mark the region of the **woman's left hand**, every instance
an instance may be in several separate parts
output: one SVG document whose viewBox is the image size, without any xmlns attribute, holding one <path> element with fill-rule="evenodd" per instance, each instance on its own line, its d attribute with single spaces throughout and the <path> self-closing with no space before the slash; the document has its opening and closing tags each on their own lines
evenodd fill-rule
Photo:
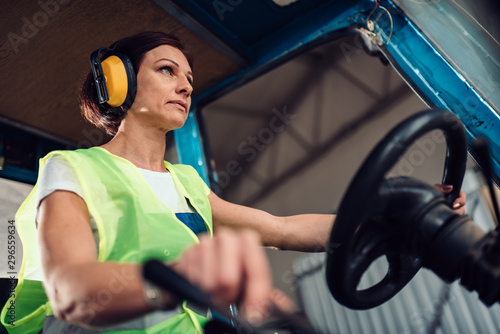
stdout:
<svg viewBox="0 0 500 334">
<path fill-rule="evenodd" d="M 455 200 L 452 205 L 453 209 L 457 214 L 461 215 L 465 214 L 466 194 L 464 191 L 460 191 L 459 195 Z M 447 194 L 451 192 L 453 188 L 453 185 L 438 184 L 433 185 L 445 194 Z"/>
</svg>

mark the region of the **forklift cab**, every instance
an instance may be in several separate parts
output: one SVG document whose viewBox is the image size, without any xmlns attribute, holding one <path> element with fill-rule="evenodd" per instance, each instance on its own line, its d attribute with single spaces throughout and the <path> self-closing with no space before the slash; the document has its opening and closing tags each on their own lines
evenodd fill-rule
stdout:
<svg viewBox="0 0 500 334">
<path fill-rule="evenodd" d="M 195 76 L 198 70 L 203 81 L 195 89 L 190 114 L 184 127 L 167 136 L 169 160 L 193 166 L 216 193 L 231 200 L 284 214 L 297 210 L 336 212 L 359 166 L 375 146 L 394 126 L 424 109 L 445 110 L 463 125 L 469 156 L 467 166 L 477 170 L 483 167 L 471 146 L 477 138 L 487 138 L 491 170 L 486 177 L 498 187 L 500 183 L 500 42 L 499 5 L 494 1 L 472 3 L 462 0 L 415 1 L 411 0 L 263 0 L 243 1 L 152 0 L 131 2 L 131 8 L 120 9 L 128 20 L 151 30 L 157 25 L 169 32 L 185 34 L 195 53 Z M 38 177 L 38 158 L 55 149 L 73 149 L 103 144 L 109 137 L 65 114 L 64 108 L 75 110 L 76 87 L 57 81 L 58 89 L 52 92 L 41 86 L 45 72 L 28 74 L 29 67 L 22 61 L 44 50 L 44 41 L 52 47 L 50 57 L 39 59 L 43 66 L 54 60 L 68 68 L 73 76 L 88 70 L 87 53 L 110 41 L 101 34 L 99 42 L 78 43 L 60 31 L 70 22 L 72 13 L 91 13 L 85 29 L 89 34 L 96 33 L 94 21 L 105 20 L 94 13 L 98 10 L 112 22 L 113 3 L 100 8 L 59 1 L 58 8 L 36 7 L 28 17 L 21 13 L 30 6 L 22 1 L 5 22 L 13 23 L 11 32 L 6 30 L 5 73 L 23 68 L 19 82 L 4 78 L 3 110 L 0 116 L 0 178 L 21 183 L 27 192 Z M 325 254 L 283 259 L 270 250 L 269 257 L 289 266 L 275 273 L 286 291 L 298 294 L 297 300 L 316 327 L 327 332 L 454 332 L 453 321 L 479 332 L 499 330 L 500 324 L 494 316 L 497 305 L 475 313 L 466 305 L 476 298 L 456 293 L 432 273 L 426 271 L 392 300 L 370 311 L 352 311 L 331 298 L 325 280 Z M 430 173 L 423 164 L 436 154 L 442 159 L 430 167 L 441 176 L 446 142 L 434 132 L 411 148 L 391 172 L 413 176 Z M 36 85 L 46 95 L 36 99 L 43 112 L 30 114 L 25 100 Z M 148 25 L 133 21 L 132 12 L 138 9 L 153 18 Z M 8 261 L 1 264 L 7 292 L 10 285 Z M 103 30 L 119 38 L 116 26 L 101 24 Z M 483 229 L 492 231 L 496 226 L 492 217 Z M 64 52 L 75 58 L 75 64 L 68 64 Z M 11 211 L 6 211 L 4 224 L 13 219 Z M 165 26 L 162 20 L 166 17 L 176 21 Z M 487 200 L 478 206 L 489 211 Z M 301 190 L 292 191 L 299 180 Z M 474 179 L 463 186 L 482 182 Z M 313 180 L 307 173 L 321 175 Z M 39 21 L 45 12 L 47 23 Z M 14 189 L 10 182 L 3 189 Z M 327 189 L 338 187 L 334 194 Z M 328 167 L 321 173 L 318 166 Z"/>
</svg>

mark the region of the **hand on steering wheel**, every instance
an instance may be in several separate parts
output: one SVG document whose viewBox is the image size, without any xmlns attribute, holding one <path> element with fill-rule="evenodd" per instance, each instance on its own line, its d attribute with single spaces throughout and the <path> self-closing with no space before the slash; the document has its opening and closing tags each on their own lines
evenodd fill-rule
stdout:
<svg viewBox="0 0 500 334">
<path fill-rule="evenodd" d="M 460 191 L 457 198 L 455 200 L 452 204 L 453 209 L 457 214 L 461 215 L 465 214 L 465 209 L 466 199 L 467 197 L 465 192 L 464 191 Z M 447 194 L 451 192 L 454 186 L 450 185 L 440 184 L 434 184 L 434 186 L 440 190 L 443 194 Z"/>
</svg>

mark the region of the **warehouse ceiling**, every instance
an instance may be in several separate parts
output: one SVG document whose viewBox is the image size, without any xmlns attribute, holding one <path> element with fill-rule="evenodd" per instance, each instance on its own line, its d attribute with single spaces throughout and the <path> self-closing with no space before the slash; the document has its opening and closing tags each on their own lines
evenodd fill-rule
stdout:
<svg viewBox="0 0 500 334">
<path fill-rule="evenodd" d="M 281 187 L 292 182 L 299 173 L 306 170 L 328 154 L 340 144 L 361 128 L 390 111 L 393 106 L 416 96 L 391 66 L 377 58 L 368 56 L 360 46 L 357 36 L 349 36 L 318 47 L 297 57 L 210 104 L 202 112 L 207 126 L 213 158 L 219 178 L 219 193 L 229 200 L 251 206 L 255 206 Z M 425 109 L 425 105 L 420 101 L 415 104 L 413 111 Z M 381 129 L 381 135 L 386 131 Z"/>
<path fill-rule="evenodd" d="M 13 2 L 4 0 L 0 4 L 0 29 L 2 36 L 0 47 L 0 68 L 2 75 L 0 86 L 0 115 L 2 122 L 25 126 L 52 136 L 60 140 L 76 143 L 88 139 L 86 135 L 92 128 L 91 124 L 86 124 L 79 115 L 78 96 L 84 77 L 89 72 L 89 56 L 91 52 L 124 37 L 146 30 L 158 30 L 177 35 L 195 57 L 195 95 L 204 91 L 241 70 L 254 61 L 257 53 L 254 48 L 266 37 L 293 23 L 297 13 L 303 15 L 308 11 L 314 11 L 317 6 L 328 1 L 318 0 L 295 4 L 284 9 L 267 1 L 246 2 L 234 1 L 229 4 L 207 1 L 192 1 L 140 0 L 122 1 L 48 0 L 42 1 L 21 0 Z M 254 16 L 259 13 L 261 25 L 255 26 Z"/>
<path fill-rule="evenodd" d="M 84 135 L 94 128 L 85 122 L 80 115 L 78 104 L 78 96 L 84 77 L 90 69 L 89 57 L 91 52 L 101 47 L 106 46 L 119 39 L 146 30 L 155 30 L 169 32 L 179 37 L 195 56 L 195 91 L 202 91 L 240 70 L 240 67 L 153 2 L 146 0 L 109 1 L 61 0 L 40 0 L 0 1 L 0 30 L 2 34 L 0 49 L 0 69 L 2 76 L 0 83 L 0 112 L 1 120 L 19 123 L 73 143 L 89 139 Z M 201 63 L 210 65 L 201 67 Z"/>
</svg>

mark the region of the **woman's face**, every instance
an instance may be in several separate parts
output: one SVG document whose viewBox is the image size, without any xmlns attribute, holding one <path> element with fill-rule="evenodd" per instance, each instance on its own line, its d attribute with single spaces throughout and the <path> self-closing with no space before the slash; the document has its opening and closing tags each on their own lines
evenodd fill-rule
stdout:
<svg viewBox="0 0 500 334">
<path fill-rule="evenodd" d="M 163 45 L 151 50 L 145 54 L 140 64 L 137 76 L 137 91 L 135 99 L 129 111 L 133 115 L 147 126 L 151 125 L 166 131 L 177 129 L 183 126 L 187 118 L 191 102 L 191 98 L 193 77 L 188 61 L 180 50 L 168 45 Z"/>
</svg>

